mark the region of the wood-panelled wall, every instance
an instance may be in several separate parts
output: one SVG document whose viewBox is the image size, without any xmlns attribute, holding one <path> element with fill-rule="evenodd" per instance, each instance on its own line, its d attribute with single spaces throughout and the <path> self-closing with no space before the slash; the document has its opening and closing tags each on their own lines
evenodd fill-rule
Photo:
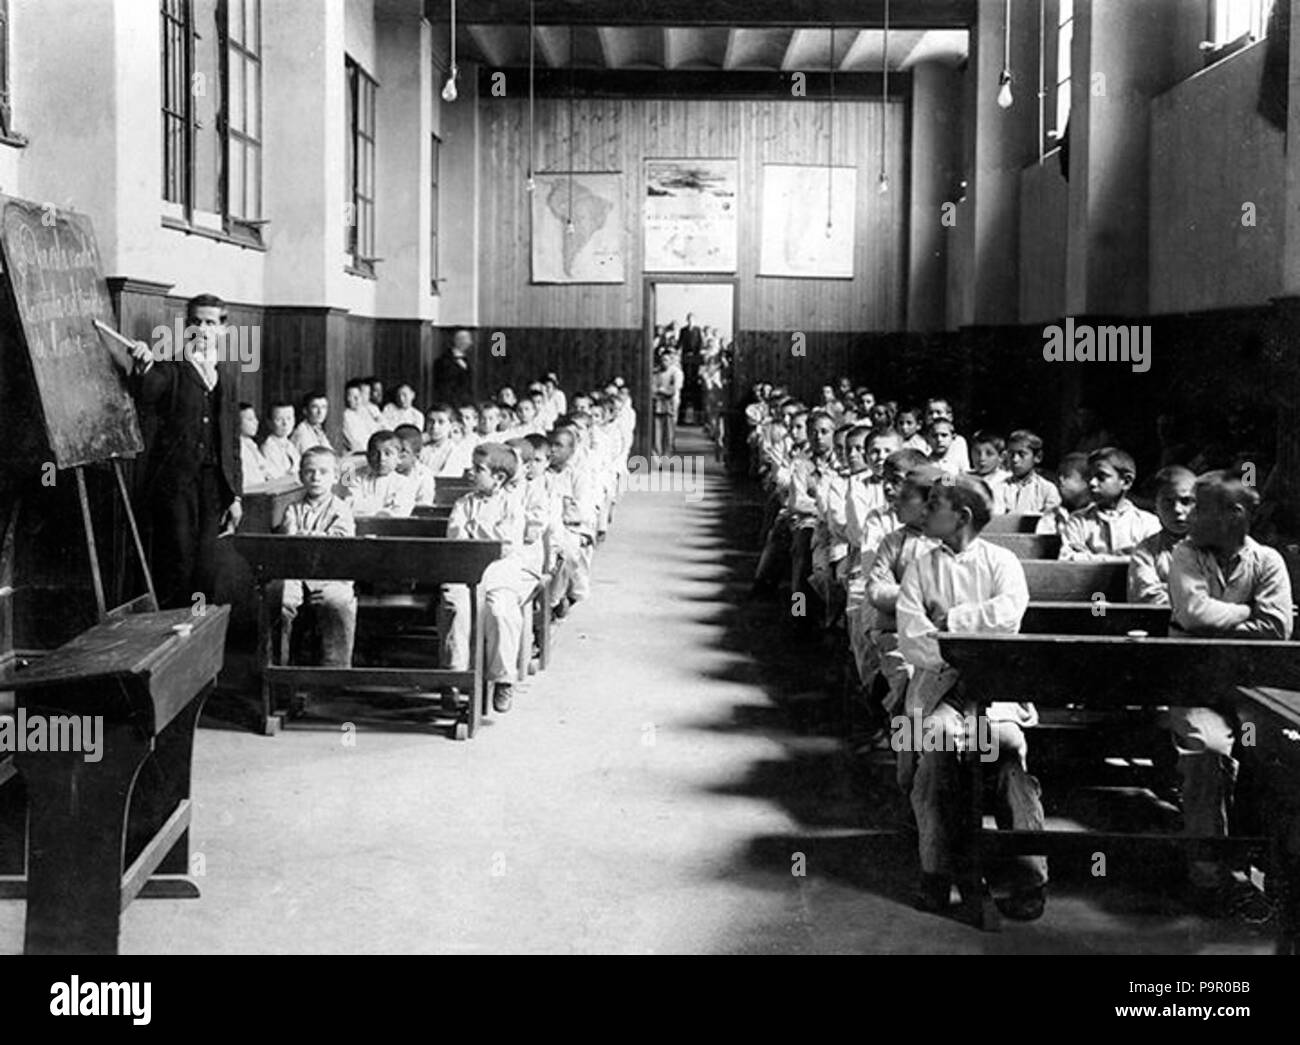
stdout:
<svg viewBox="0 0 1300 1045">
<path fill-rule="evenodd" d="M 903 328 L 905 309 L 907 184 L 906 109 L 904 101 L 837 101 L 834 113 L 834 164 L 858 166 L 855 277 L 850 280 L 818 280 L 759 277 L 763 163 L 825 164 L 832 130 L 824 100 L 583 99 L 574 102 L 572 135 L 569 130 L 569 105 L 565 99 L 538 99 L 534 118 L 538 172 L 570 170 L 576 171 L 622 171 L 624 237 L 627 253 L 627 280 L 617 285 L 531 285 L 530 199 L 525 189 L 529 140 L 527 98 L 481 99 L 480 318 L 487 328 L 642 329 L 644 159 L 689 157 L 738 160 L 739 175 L 738 309 L 740 330 L 894 330 Z M 891 191 L 883 195 L 877 190 L 882 122 L 886 133 Z"/>
</svg>

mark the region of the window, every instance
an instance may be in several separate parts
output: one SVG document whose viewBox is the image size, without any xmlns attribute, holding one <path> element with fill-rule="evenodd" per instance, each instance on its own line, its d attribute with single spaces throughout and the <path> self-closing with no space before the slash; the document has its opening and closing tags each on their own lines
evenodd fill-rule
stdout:
<svg viewBox="0 0 1300 1045">
<path fill-rule="evenodd" d="M 262 182 L 260 0 L 161 0 L 162 104 L 162 194 L 166 225 L 260 245 Z"/>
<path fill-rule="evenodd" d="M 20 145 L 25 144 L 25 139 L 14 132 L 10 91 L 9 66 L 9 7 L 8 0 L 0 0 L 0 139 L 10 144 Z"/>
<path fill-rule="evenodd" d="M 1274 0 L 1212 0 L 1210 15 L 1211 44 L 1217 48 L 1240 42 L 1244 43 L 1261 39 L 1266 35 L 1269 16 Z"/>
<path fill-rule="evenodd" d="M 375 104 L 376 82 L 349 56 L 346 60 L 347 96 L 347 131 L 346 198 L 349 202 L 345 232 L 345 248 L 351 267 L 358 272 L 370 276 L 374 275 L 374 219 L 375 147 Z"/>
<path fill-rule="evenodd" d="M 431 137 L 430 176 L 431 201 L 430 224 L 430 255 L 431 293 L 437 294 L 440 275 L 439 262 L 439 199 L 440 153 L 441 139 L 434 133 Z"/>
<path fill-rule="evenodd" d="M 1054 103 L 1052 107 L 1052 122 L 1048 129 L 1048 142 L 1044 143 L 1045 148 L 1053 147 L 1064 136 L 1068 123 L 1071 105 L 1073 23 L 1074 19 L 1073 0 L 1059 0 L 1057 16 L 1054 84 L 1052 88 Z"/>
<path fill-rule="evenodd" d="M 262 221 L 262 183 L 260 17 L 261 0 L 228 0 L 226 15 L 225 70 L 223 89 L 226 102 L 223 126 L 225 134 L 225 154 L 223 199 L 227 218 L 234 229 L 255 235 Z"/>
</svg>

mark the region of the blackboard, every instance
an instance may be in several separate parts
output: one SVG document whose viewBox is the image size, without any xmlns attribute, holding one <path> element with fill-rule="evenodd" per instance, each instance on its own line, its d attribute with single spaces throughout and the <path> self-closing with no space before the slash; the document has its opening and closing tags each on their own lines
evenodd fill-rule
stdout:
<svg viewBox="0 0 1300 1045">
<path fill-rule="evenodd" d="M 126 380 L 130 359 L 120 348 L 108 346 L 93 325 L 94 319 L 116 326 L 91 222 L 84 214 L 0 195 L 0 253 L 5 287 L 0 305 L 3 360 L 0 375 L 0 456 L 12 464 L 31 467 L 51 461 L 60 469 L 138 454 L 143 448 L 138 420 Z"/>
</svg>

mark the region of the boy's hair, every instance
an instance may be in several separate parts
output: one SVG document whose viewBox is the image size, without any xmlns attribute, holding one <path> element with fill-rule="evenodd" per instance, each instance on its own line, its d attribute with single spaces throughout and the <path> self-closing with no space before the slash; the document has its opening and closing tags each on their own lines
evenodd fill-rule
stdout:
<svg viewBox="0 0 1300 1045">
<path fill-rule="evenodd" d="M 228 307 L 226 302 L 218 296 L 208 293 L 202 293 L 188 300 L 186 306 L 186 319 L 193 319 L 198 308 L 219 308 L 221 313 L 221 322 L 225 322 L 228 316 Z"/>
<path fill-rule="evenodd" d="M 533 449 L 535 457 L 537 452 L 544 450 L 549 453 L 550 444 L 550 440 L 544 435 L 536 433 L 530 433 L 522 437 Z"/>
<path fill-rule="evenodd" d="M 369 388 L 369 383 L 365 379 L 359 378 L 354 378 L 346 382 L 345 387 L 345 392 L 356 389 L 364 391 L 368 394 Z"/>
<path fill-rule="evenodd" d="M 1072 452 L 1063 456 L 1058 465 L 1057 471 L 1058 477 L 1070 475 L 1085 477 L 1090 456 L 1081 452 Z"/>
<path fill-rule="evenodd" d="M 473 461 L 485 461 L 490 471 L 504 473 L 507 481 L 513 479 L 518 469 L 519 457 L 511 447 L 500 443 L 492 442 L 485 442 L 480 444 L 473 450 Z"/>
<path fill-rule="evenodd" d="M 860 437 L 862 438 L 865 446 L 867 439 L 874 431 L 870 425 L 861 423 L 855 423 L 848 426 L 849 430 L 846 441 Z"/>
<path fill-rule="evenodd" d="M 394 429 L 394 433 L 401 442 L 404 448 L 417 455 L 423 446 L 423 437 L 419 428 L 410 424 L 403 424 Z"/>
<path fill-rule="evenodd" d="M 238 405 L 238 409 L 241 413 L 245 410 L 253 410 L 255 413 L 255 408 L 252 403 L 240 401 Z"/>
<path fill-rule="evenodd" d="M 382 384 L 383 383 L 376 375 L 369 375 L 361 378 L 361 381 L 368 385 L 372 385 L 377 382 Z"/>
<path fill-rule="evenodd" d="M 1122 449 L 1112 446 L 1106 446 L 1088 453 L 1087 460 L 1089 466 L 1104 463 L 1110 464 L 1120 476 L 1133 481 L 1136 477 L 1136 466 L 1132 456 Z"/>
<path fill-rule="evenodd" d="M 1246 520 L 1249 523 L 1260 503 L 1260 495 L 1254 484 L 1246 481 L 1244 467 L 1240 466 L 1231 469 L 1210 471 L 1196 478 L 1195 488 L 1198 492 L 1204 489 L 1213 490 L 1221 501 L 1232 506 L 1241 506 L 1245 510 Z"/>
<path fill-rule="evenodd" d="M 294 409 L 293 404 L 287 401 L 282 400 L 278 400 L 271 403 L 269 410 L 272 413 L 277 410 L 286 408 L 290 409 Z"/>
<path fill-rule="evenodd" d="M 377 452 L 380 447 L 389 443 L 398 443 L 400 448 L 401 440 L 396 433 L 390 430 L 382 429 L 373 433 L 370 437 L 367 443 L 367 456 Z"/>
<path fill-rule="evenodd" d="M 302 401 L 303 408 L 305 413 L 308 406 L 314 401 L 320 399 L 324 399 L 328 404 L 328 396 L 324 391 L 318 390 L 314 390 L 306 395 Z"/>
<path fill-rule="evenodd" d="M 905 482 L 928 495 L 930 489 L 936 484 L 943 481 L 947 474 L 943 469 L 936 465 L 927 463 L 912 468 L 905 475 Z"/>
<path fill-rule="evenodd" d="M 919 424 L 922 420 L 924 413 L 923 408 L 916 406 L 908 406 L 897 411 L 895 418 L 895 422 L 904 415 L 911 415 Z"/>
<path fill-rule="evenodd" d="M 332 464 L 337 468 L 338 457 L 335 451 L 328 447 L 322 445 L 318 445 L 307 449 L 301 456 L 299 468 L 305 466 L 309 459 L 317 457 L 324 457 L 329 458 Z"/>
<path fill-rule="evenodd" d="M 972 447 L 978 444 L 992 445 L 998 454 L 1004 453 L 1007 444 L 1003 437 L 995 433 L 984 430 L 979 430 L 970 438 L 970 444 Z"/>
<path fill-rule="evenodd" d="M 913 448 L 905 448 L 894 452 L 886 460 L 886 468 L 906 474 L 920 466 L 930 463 L 929 457 L 920 450 Z"/>
<path fill-rule="evenodd" d="M 455 408 L 450 403 L 444 402 L 438 402 L 426 410 L 426 418 L 431 415 L 436 414 L 445 414 L 449 419 L 456 416 L 457 412 Z"/>
<path fill-rule="evenodd" d="M 1180 481 L 1187 480 L 1197 481 L 1197 476 L 1189 469 L 1180 465 L 1169 465 L 1159 470 L 1152 478 L 1154 492 L 1158 493 Z"/>
<path fill-rule="evenodd" d="M 509 439 L 506 444 L 510 448 L 514 449 L 518 456 L 520 463 L 525 464 L 529 463 L 534 457 L 534 452 L 533 445 L 527 438 L 521 437 Z"/>
<path fill-rule="evenodd" d="M 978 534 L 989 522 L 992 512 L 992 496 L 988 486 L 980 477 L 965 474 L 956 476 L 946 476 L 938 485 L 944 490 L 944 495 L 955 510 L 967 509 L 971 512 L 972 524 Z"/>
<path fill-rule="evenodd" d="M 946 425 L 955 432 L 955 424 L 950 418 L 944 417 L 939 417 L 927 425 L 925 429 L 927 435 L 932 432 L 938 425 Z"/>
<path fill-rule="evenodd" d="M 808 412 L 808 422 L 809 428 L 823 418 L 830 422 L 834 427 L 834 419 L 828 411 L 821 409 L 818 409 Z"/>
<path fill-rule="evenodd" d="M 487 410 L 491 409 L 500 411 L 501 407 L 498 403 L 492 400 L 484 400 L 478 404 L 477 410 L 478 410 L 480 417 Z"/>
<path fill-rule="evenodd" d="M 1012 432 L 1005 443 L 1008 447 L 1015 444 L 1021 444 L 1025 446 L 1035 455 L 1041 454 L 1044 446 L 1043 440 L 1035 433 L 1026 429 L 1019 429 Z"/>
<path fill-rule="evenodd" d="M 890 439 L 896 440 L 901 443 L 902 439 L 901 435 L 893 429 L 889 428 L 890 429 L 872 430 L 866 441 L 868 447 L 872 444 L 883 440 Z"/>
</svg>

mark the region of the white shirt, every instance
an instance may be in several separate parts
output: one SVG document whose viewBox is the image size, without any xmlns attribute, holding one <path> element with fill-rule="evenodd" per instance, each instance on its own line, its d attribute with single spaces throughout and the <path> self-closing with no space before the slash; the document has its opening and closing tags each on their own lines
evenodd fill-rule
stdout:
<svg viewBox="0 0 1300 1045">
<path fill-rule="evenodd" d="M 253 438 L 241 434 L 240 438 L 243 479 L 245 488 L 266 483 L 273 477 L 269 472 L 266 463 Z"/>
<path fill-rule="evenodd" d="M 267 436 L 261 445 L 261 451 L 270 478 L 280 478 L 286 476 L 297 476 L 302 454 L 290 437 L 283 437 L 272 434 Z"/>
<path fill-rule="evenodd" d="M 320 445 L 333 450 L 332 445 L 323 427 L 315 425 L 304 419 L 296 427 L 290 437 L 293 444 L 301 454 Z"/>
<path fill-rule="evenodd" d="M 381 421 L 384 427 L 390 430 L 394 430 L 399 426 L 404 424 L 414 426 L 423 431 L 425 424 L 425 415 L 414 407 L 402 408 L 394 404 L 389 404 L 383 408 Z"/>
<path fill-rule="evenodd" d="M 344 409 L 343 430 L 343 452 L 366 453 L 369 438 L 378 429 L 377 422 L 364 405 L 360 410 Z"/>
<path fill-rule="evenodd" d="M 1021 480 L 1009 475 L 992 490 L 994 497 L 993 514 L 1034 514 L 1042 516 L 1050 515 L 1061 502 L 1060 494 L 1056 485 L 1034 471 Z"/>
<path fill-rule="evenodd" d="M 439 445 L 427 444 L 420 453 L 420 462 L 438 478 L 463 478 L 472 465 L 473 445 L 467 439 L 459 442 L 449 439 Z"/>
<path fill-rule="evenodd" d="M 345 481 L 353 514 L 357 516 L 385 515 L 392 516 L 410 516 L 414 507 L 417 488 L 416 480 L 395 471 L 385 475 L 371 473 L 369 464 L 356 469 Z"/>
<path fill-rule="evenodd" d="M 315 534 L 334 536 L 355 536 L 355 523 L 352 510 L 345 501 L 331 494 L 314 504 L 308 500 L 305 492 L 299 499 L 289 504 L 278 531 L 288 535 Z"/>
<path fill-rule="evenodd" d="M 957 681 L 957 671 L 942 660 L 937 639 L 938 629 L 929 614 L 932 606 L 946 607 L 945 624 L 950 633 L 1016 634 L 1030 598 L 1023 568 L 1013 552 L 977 538 L 961 554 L 944 545 L 916 559 L 904 574 L 896 607 L 898 650 L 915 669 L 908 693 L 908 707 L 929 715 Z M 1037 719 L 1031 705 L 996 703 L 989 707 L 989 716 L 1030 724 Z"/>
<path fill-rule="evenodd" d="M 502 487 L 490 494 L 472 492 L 459 498 L 453 506 L 448 522 L 447 539 L 468 540 L 496 540 L 502 543 L 502 558 L 518 554 L 523 545 L 525 526 L 525 518 L 519 498 Z"/>
<path fill-rule="evenodd" d="M 1072 514 L 1061 529 L 1060 534 L 1062 543 L 1059 558 L 1063 560 L 1084 561 L 1118 557 L 1127 558 L 1142 541 L 1161 530 L 1158 516 L 1140 509 L 1125 497 L 1112 508 L 1102 509 L 1092 504 Z"/>
</svg>

